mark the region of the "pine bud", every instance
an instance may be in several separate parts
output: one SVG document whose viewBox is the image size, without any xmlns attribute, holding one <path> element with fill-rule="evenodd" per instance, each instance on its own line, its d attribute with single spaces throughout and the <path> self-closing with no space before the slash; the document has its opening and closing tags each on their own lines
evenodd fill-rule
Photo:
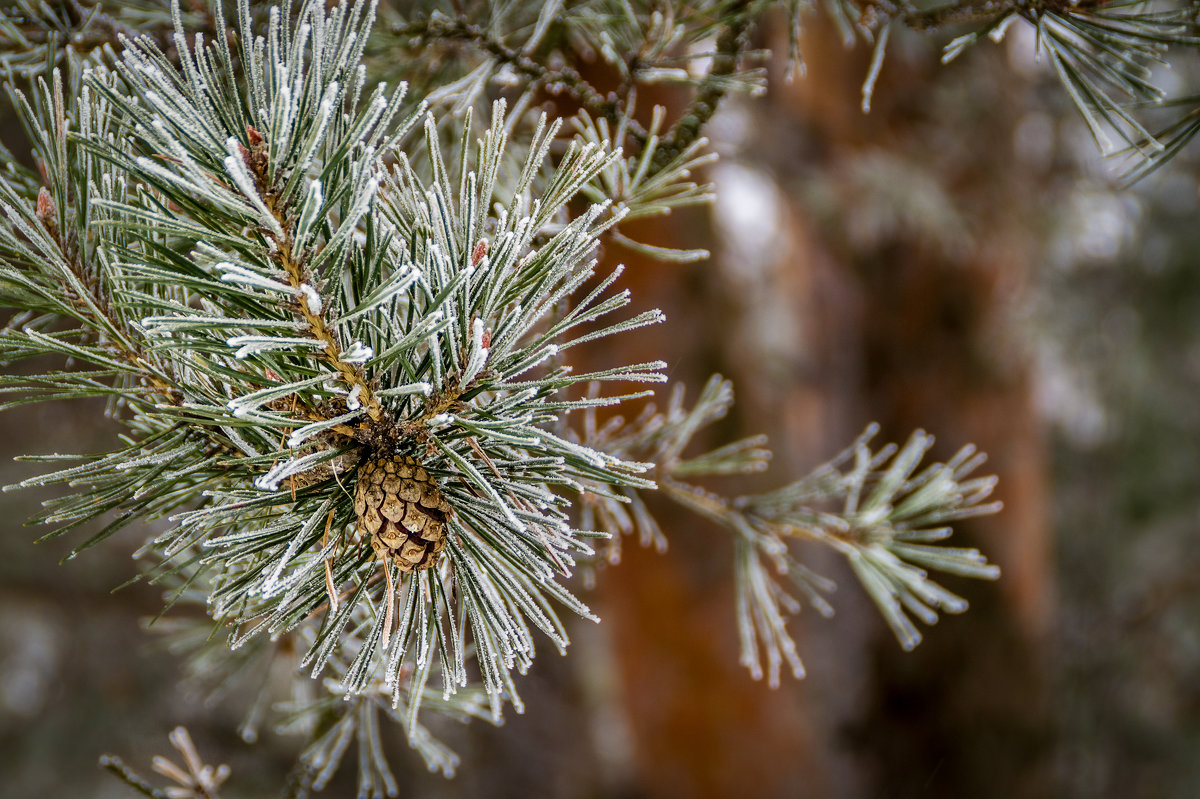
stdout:
<svg viewBox="0 0 1200 799">
<path fill-rule="evenodd" d="M 430 568 L 435 564 L 445 545 L 445 522 L 451 509 L 431 476 L 410 456 L 381 455 L 369 459 L 359 468 L 355 496 L 356 528 L 360 536 L 369 539 L 372 547 L 381 558 L 392 560 L 402 573 Z"/>
<path fill-rule="evenodd" d="M 471 267 L 477 266 L 488 253 L 488 242 L 484 239 L 480 239 L 476 244 L 473 249 L 471 257 Z"/>
<path fill-rule="evenodd" d="M 46 187 L 41 187 L 38 194 L 36 205 L 36 216 L 45 228 L 53 235 L 57 233 L 57 208 L 52 196 Z"/>
</svg>

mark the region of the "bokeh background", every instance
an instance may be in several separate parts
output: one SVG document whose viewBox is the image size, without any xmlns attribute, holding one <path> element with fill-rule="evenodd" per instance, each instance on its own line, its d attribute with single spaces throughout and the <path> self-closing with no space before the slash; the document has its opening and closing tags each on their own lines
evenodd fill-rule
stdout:
<svg viewBox="0 0 1200 799">
<path fill-rule="evenodd" d="M 727 103 L 709 130 L 722 160 L 710 170 L 720 196 L 713 208 L 674 216 L 641 232 L 656 243 L 713 249 L 712 261 L 686 266 L 656 264 L 612 248 L 604 257 L 625 262 L 638 304 L 665 309 L 669 322 L 621 344 L 669 360 L 673 377 L 696 388 L 715 370 L 735 379 L 739 402 L 717 435 L 769 434 L 777 457 L 761 488 L 786 481 L 840 450 L 873 419 L 893 441 L 920 427 L 938 435 L 941 458 L 972 441 L 988 452 L 1005 511 L 962 527 L 961 539 L 985 550 L 1005 572 L 999 583 L 946 582 L 972 601 L 967 615 L 943 618 L 914 653 L 902 653 L 846 568 L 824 551 L 805 552 L 809 564 L 839 581 L 832 621 L 806 611 L 795 622 L 809 677 L 772 691 L 738 668 L 729 535 L 663 504 L 656 506 L 671 543 L 666 555 L 626 545 L 623 563 L 604 571 L 586 597 L 605 621 L 578 625 L 568 658 L 546 651 L 520 685 L 529 709 L 497 730 L 481 724 L 440 729 L 464 759 L 453 781 L 427 774 L 395 730 L 390 734 L 404 797 L 665 797 L 1007 797 L 1192 797 L 1200 795 L 1200 240 L 1196 157 L 1188 152 L 1132 189 L 1121 188 L 1024 32 L 1014 27 L 1003 45 L 983 45 L 945 68 L 931 40 L 895 33 L 869 116 L 858 109 L 869 53 L 844 49 L 832 31 L 815 24 L 805 40 L 806 78 L 787 82 L 782 58 L 772 64 L 767 96 Z M 37 530 L 20 526 L 46 496 L 27 491 L 0 494 L 0 796 L 128 797 L 134 794 L 95 765 L 101 752 L 117 753 L 144 772 L 175 724 L 187 725 L 203 755 L 234 769 L 227 797 L 275 796 L 300 742 L 268 735 L 252 747 L 235 735 L 245 697 L 212 698 L 179 680 L 181 663 L 142 623 L 161 606 L 157 591 L 139 583 L 112 593 L 138 569 L 129 558 L 148 530 L 133 530 L 67 563 L 58 563 L 78 537 L 33 545 Z M 0 483 L 34 474 L 15 454 L 98 451 L 110 445 L 118 430 L 94 405 L 23 408 L 0 415 Z M 353 796 L 353 759 L 327 796 Z M 767 27 L 760 43 L 786 53 L 781 26 Z M 5 113 L 0 137 L 19 142 L 11 114 Z"/>
</svg>

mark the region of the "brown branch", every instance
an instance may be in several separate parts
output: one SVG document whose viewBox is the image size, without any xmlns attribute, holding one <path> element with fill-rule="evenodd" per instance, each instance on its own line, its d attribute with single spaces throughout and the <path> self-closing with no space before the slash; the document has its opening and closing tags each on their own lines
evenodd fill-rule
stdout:
<svg viewBox="0 0 1200 799">
<path fill-rule="evenodd" d="M 1005 14 L 1016 13 L 1035 18 L 1044 12 L 1073 13 L 1099 8 L 1110 4 L 1112 0 L 1080 0 L 1076 3 L 1069 0 L 1035 0 L 1031 2 L 1013 2 L 1009 0 L 976 0 L 920 10 L 914 9 L 907 2 L 900 6 L 878 0 L 869 0 L 863 4 L 863 9 L 875 9 L 884 19 L 896 19 L 910 29 L 920 32 L 932 32 L 948 26 L 991 21 Z"/>
<path fill-rule="evenodd" d="M 921 32 L 931 32 L 947 26 L 966 23 L 988 21 L 1017 7 L 1012 3 L 999 0 L 984 0 L 983 2 L 958 4 L 920 11 L 910 11 L 898 17 L 903 24 L 913 30 Z"/>
<path fill-rule="evenodd" d="M 55 15 L 20 18 L 13 9 L 3 13 L 18 25 L 22 38 L 33 47 L 24 49 L 12 46 L 15 42 L 6 40 L 0 50 L 0 60 L 9 55 L 31 55 L 36 47 L 52 47 L 59 51 L 70 49 L 83 54 L 108 45 L 117 47 L 121 39 L 131 40 L 145 36 L 153 38 L 165 52 L 170 49 L 173 26 L 169 18 L 164 18 L 160 24 L 152 24 L 137 28 L 127 25 L 117 17 L 102 10 L 98 4 L 86 4 L 77 0 L 65 0 Z M 215 21 L 210 13 L 202 15 L 210 31 L 215 30 Z M 39 70 L 44 65 L 39 63 L 34 67 Z"/>
<path fill-rule="evenodd" d="M 335 333 L 328 327 L 323 312 L 313 313 L 304 297 L 295 304 L 294 311 L 308 324 L 312 336 L 324 345 L 321 354 L 326 363 L 338 371 L 343 381 L 353 389 L 359 389 L 359 400 L 367 410 L 368 415 L 374 423 L 381 421 L 385 415 L 381 402 L 371 389 L 361 367 L 341 361 L 340 356 L 343 351 Z M 290 232 L 285 226 L 283 238 L 275 240 L 278 248 L 277 260 L 287 275 L 291 286 L 298 291 L 307 281 L 303 265 L 292 256 Z M 282 228 L 285 221 L 277 214 Z"/>
<path fill-rule="evenodd" d="M 853 534 L 842 535 L 834 531 L 820 531 L 777 521 L 736 508 L 736 502 L 667 475 L 659 480 L 659 487 L 662 494 L 677 504 L 698 514 L 720 522 L 732 530 L 761 530 L 764 526 L 783 536 L 829 543 L 840 541 L 846 544 L 853 544 Z"/>
<path fill-rule="evenodd" d="M 99 761 L 100 766 L 143 795 L 152 799 L 167 799 L 167 794 L 154 788 L 151 784 L 135 772 L 116 755 L 106 754 L 101 757 Z"/>
<path fill-rule="evenodd" d="M 665 137 L 654 155 L 653 164 L 655 170 L 663 169 L 700 136 L 703 128 L 715 113 L 720 102 L 728 92 L 728 83 L 724 80 L 735 72 L 740 56 L 748 47 L 753 18 L 751 2 L 745 0 L 737 5 L 733 19 L 725 28 L 717 41 L 716 49 L 709 71 L 686 109 Z"/>
<path fill-rule="evenodd" d="M 620 121 L 623 107 L 617 100 L 604 97 L 575 68 L 568 66 L 552 69 L 544 66 L 523 53 L 508 46 L 481 27 L 461 18 L 457 19 L 432 18 L 423 22 L 393 27 L 393 34 L 423 39 L 465 43 L 509 66 L 527 78 L 531 84 L 551 89 L 560 85 L 587 111 L 614 124 Z M 640 124 L 628 119 L 626 123 L 629 134 L 643 146 L 648 139 L 648 134 Z"/>
<path fill-rule="evenodd" d="M 290 286 L 299 292 L 302 286 L 312 283 L 302 261 L 293 254 L 292 224 L 274 192 L 268 176 L 267 149 L 261 134 L 251 127 L 248 131 L 252 149 L 242 151 L 243 159 L 253 175 L 261 198 L 276 220 L 283 235 L 268 234 L 275 245 L 275 260 L 287 276 Z M 334 331 L 330 329 L 324 317 L 324 308 L 315 313 L 310 307 L 306 297 L 302 295 L 293 305 L 292 311 L 308 325 L 311 335 L 323 345 L 320 355 L 324 361 L 338 372 L 343 382 L 359 392 L 358 397 L 372 421 L 378 423 L 385 419 L 386 413 L 379 399 L 371 389 L 364 371 L 360 366 L 344 362 L 340 357 L 343 349 Z"/>
</svg>

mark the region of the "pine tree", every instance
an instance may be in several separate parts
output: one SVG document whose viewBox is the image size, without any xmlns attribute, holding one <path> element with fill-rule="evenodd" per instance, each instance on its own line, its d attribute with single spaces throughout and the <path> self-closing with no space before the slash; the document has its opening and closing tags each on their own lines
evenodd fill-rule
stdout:
<svg viewBox="0 0 1200 799">
<path fill-rule="evenodd" d="M 659 311 L 634 314 L 609 251 L 624 247 L 665 261 L 700 261 L 703 249 L 668 250 L 633 239 L 627 224 L 710 201 L 715 188 L 697 182 L 712 157 L 701 131 L 728 93 L 760 93 L 765 81 L 751 34 L 764 15 L 788 14 L 796 46 L 807 5 L 757 2 L 474 4 L 414 11 L 357 0 L 276 5 L 139 2 L 89 4 L 23 1 L 0 17 L 8 93 L 33 145 L 36 171 L 3 152 L 0 294 L 15 314 L 0 335 L 5 362 L 52 356 L 58 368 L 3 377 L 6 405 L 100 396 L 124 445 L 96 456 L 36 456 L 49 470 L 20 485 L 60 487 L 37 520 L 54 536 L 89 527 L 72 558 L 131 523 L 168 522 L 142 549 L 155 564 L 137 577 L 164 589 L 164 623 L 208 680 L 231 681 L 282 663 L 296 682 L 287 714 L 273 723 L 304 738 L 291 795 L 323 787 L 357 743 L 360 796 L 396 795 L 399 785 L 379 743 L 380 723 L 398 723 L 429 767 L 452 775 L 458 759 L 423 723 L 429 714 L 499 723 L 507 704 L 520 713 L 519 681 L 541 644 L 567 649 L 566 615 L 595 618 L 573 589 L 580 577 L 600 579 L 627 534 L 660 549 L 666 542 L 644 499 L 652 491 L 729 531 L 742 663 L 756 680 L 805 673 L 786 621 L 805 604 L 828 616 L 830 581 L 798 561 L 793 542 L 810 541 L 842 554 L 905 650 L 922 640 L 918 626 L 967 607 L 931 573 L 991 579 L 999 573 L 977 550 L 944 545 L 955 521 L 994 511 L 992 478 L 974 476 L 984 457 L 968 445 L 946 463 L 922 463 L 933 439 L 919 430 L 902 445 L 873 446 L 874 427 L 809 474 L 755 494 L 719 495 L 720 477 L 765 472 L 771 454 L 760 436 L 696 453 L 692 439 L 726 415 L 734 399 L 730 381 L 714 375 L 688 404 L 682 385 L 669 388 L 664 408 L 645 402 L 670 368 L 660 360 L 576 370 L 584 346 L 665 323 Z M 1143 105 L 1165 103 L 1148 67 L 1170 50 L 1195 46 L 1193 12 L 1132 3 L 962 4 L 935 9 L 833 0 L 823 5 L 845 34 L 874 46 L 861 104 L 868 110 L 892 28 L 971 27 L 946 47 L 945 60 L 1017 23 L 1036 26 L 1043 49 L 1099 143 L 1120 136 L 1136 177 L 1176 152 L 1198 131 L 1194 97 L 1172 101 L 1185 112 L 1154 136 Z M 184 732 L 173 733 L 184 767 L 157 762 L 180 796 L 213 796 L 227 774 L 204 765 Z M 637 115 L 637 88 L 673 85 L 686 104 Z M 601 91 L 581 64 L 595 53 L 617 88 Z M 116 758 L 105 764 L 147 795 L 158 795 Z M 548 95 L 573 112 L 551 119 L 538 108 Z M 256 736 L 257 711 L 242 732 Z"/>
</svg>

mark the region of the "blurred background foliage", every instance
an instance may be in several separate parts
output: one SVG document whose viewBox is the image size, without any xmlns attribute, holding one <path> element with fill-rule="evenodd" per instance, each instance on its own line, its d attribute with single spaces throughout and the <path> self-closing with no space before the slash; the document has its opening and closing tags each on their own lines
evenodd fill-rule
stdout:
<svg viewBox="0 0 1200 799">
<path fill-rule="evenodd" d="M 708 130 L 722 159 L 709 169 L 719 200 L 633 230 L 651 245 L 711 248 L 710 262 L 663 266 L 614 246 L 605 257 L 629 263 L 637 303 L 666 310 L 669 326 L 623 346 L 655 350 L 694 388 L 713 370 L 733 376 L 740 392 L 721 439 L 768 432 L 784 472 L 799 472 L 833 453 L 873 419 L 893 441 L 918 425 L 939 436 L 938 458 L 971 440 L 990 454 L 1006 510 L 965 530 L 1005 571 L 1000 584 L 949 583 L 972 601 L 971 613 L 944 619 L 915 653 L 902 654 L 844 567 L 817 551 L 813 562 L 840 579 L 835 620 L 804 613 L 798 629 L 809 678 L 771 692 L 737 665 L 728 538 L 690 518 L 676 523 L 667 555 L 630 546 L 587 597 L 605 623 L 575 625 L 572 658 L 543 657 L 522 684 L 529 711 L 496 730 L 482 725 L 441 730 L 464 758 L 453 782 L 427 774 L 414 754 L 398 754 L 406 797 L 1191 797 L 1200 790 L 1200 416 L 1199 156 L 1188 151 L 1131 189 L 1119 187 L 1028 36 L 1015 29 L 1003 44 L 980 46 L 943 69 L 928 37 L 894 32 L 869 116 L 858 108 L 870 52 L 844 48 L 831 26 L 813 25 L 805 35 L 806 77 L 786 82 L 786 26 L 762 26 L 759 43 L 774 50 L 766 96 L 726 102 Z M 273 793 L 292 758 L 291 740 L 269 737 L 250 748 L 234 734 L 244 706 L 235 695 L 210 702 L 196 687 L 177 687 L 178 661 L 138 627 L 160 604 L 154 590 L 140 584 L 109 594 L 130 576 L 137 531 L 59 566 L 70 542 L 29 545 L 36 532 L 19 527 L 40 497 L 26 492 L 0 496 L 7 525 L 0 553 L 0 796 L 130 796 L 94 764 L 104 750 L 145 766 L 175 724 L 188 725 L 204 757 L 232 765 L 229 797 Z M 115 435 L 98 410 L 47 404 L 0 415 L 4 455 L 102 450 Z M 5 457 L 0 475 L 6 485 L 32 473 Z M 20 135 L 7 115 L 0 136 L 18 152 Z M 327 795 L 352 795 L 349 773 Z"/>
</svg>

